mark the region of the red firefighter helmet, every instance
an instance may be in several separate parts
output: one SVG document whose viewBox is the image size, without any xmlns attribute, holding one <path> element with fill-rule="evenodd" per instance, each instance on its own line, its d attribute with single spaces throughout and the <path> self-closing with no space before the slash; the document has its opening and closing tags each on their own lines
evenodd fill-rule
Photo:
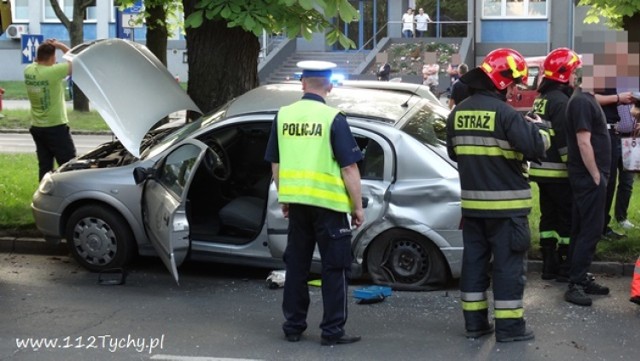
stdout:
<svg viewBox="0 0 640 361">
<path fill-rule="evenodd" d="M 544 72 L 544 77 L 553 80 L 564 83 L 568 83 L 571 73 L 582 64 L 578 55 L 570 49 L 566 48 L 559 48 L 550 52 L 547 56 L 543 64 Z"/>
<path fill-rule="evenodd" d="M 490 52 L 484 59 L 480 67 L 491 80 L 498 90 L 503 90 L 513 83 L 526 83 L 528 74 L 528 69 L 524 57 L 518 52 L 512 49 L 506 48 L 500 48 Z"/>
</svg>

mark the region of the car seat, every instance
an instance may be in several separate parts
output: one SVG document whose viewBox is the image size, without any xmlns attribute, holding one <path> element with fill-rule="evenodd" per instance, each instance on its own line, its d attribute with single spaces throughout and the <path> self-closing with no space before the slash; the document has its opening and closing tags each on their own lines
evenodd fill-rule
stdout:
<svg viewBox="0 0 640 361">
<path fill-rule="evenodd" d="M 234 234 L 245 235 L 255 234 L 259 231 L 263 221 L 263 215 L 265 207 L 265 201 L 261 198 L 249 196 L 240 196 L 232 200 L 224 206 L 219 212 L 219 216 L 223 229 L 227 230 Z"/>
</svg>

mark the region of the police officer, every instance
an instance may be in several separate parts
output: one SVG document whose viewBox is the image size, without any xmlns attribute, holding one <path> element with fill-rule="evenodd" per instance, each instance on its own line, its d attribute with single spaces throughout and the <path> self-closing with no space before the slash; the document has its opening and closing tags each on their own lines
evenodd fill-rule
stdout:
<svg viewBox="0 0 640 361">
<path fill-rule="evenodd" d="M 544 72 L 543 79 L 538 88 L 539 96 L 534 100 L 533 110 L 543 121 L 550 130 L 551 138 L 551 147 L 547 150 L 545 158 L 540 163 L 532 162 L 530 166 L 530 180 L 537 182 L 539 189 L 539 202 L 541 215 L 539 224 L 540 244 L 543 260 L 542 279 L 547 280 L 558 278 L 559 281 L 568 281 L 568 266 L 566 262 L 570 238 L 572 210 L 572 196 L 566 164 L 567 160 L 566 119 L 565 112 L 567 103 L 573 91 L 573 84 L 569 84 L 570 75 L 581 65 L 581 61 L 577 54 L 568 48 L 558 48 L 548 54 L 543 64 Z"/>
<path fill-rule="evenodd" d="M 351 230 L 346 213 L 351 213 L 351 226 L 359 227 L 364 221 L 359 170 L 356 163 L 363 158 L 346 121 L 345 114 L 326 105 L 324 99 L 333 88 L 330 81 L 331 69 L 335 64 L 327 62 L 309 61 L 297 63 L 303 70 L 301 80 L 304 94 L 301 100 L 280 109 L 273 124 L 265 159 L 272 163 L 272 170 L 284 216 L 289 218 L 288 243 L 283 257 L 286 265 L 286 274 L 282 306 L 285 319 L 283 329 L 286 339 L 291 342 L 298 342 L 307 327 L 306 318 L 310 301 L 307 282 L 314 249 L 317 242 L 322 262 L 322 292 L 324 312 L 320 326 L 322 330 L 321 345 L 345 344 L 359 341 L 361 337 L 345 335 L 344 326 L 347 319 L 347 289 L 352 261 L 351 242 Z"/>
<path fill-rule="evenodd" d="M 527 328 L 524 318 L 523 299 L 526 253 L 530 246 L 530 234 L 527 217 L 531 208 L 531 190 L 522 164 L 527 161 L 542 158 L 550 144 L 549 135 L 540 118 L 525 118 L 505 102 L 517 83 L 526 82 L 528 71 L 524 58 L 516 50 L 501 48 L 490 52 L 479 67 L 468 72 L 459 80 L 469 85 L 471 96 L 454 108 L 447 121 L 447 145 L 449 157 L 457 162 L 460 175 L 464 247 L 460 285 L 462 305 L 467 338 L 476 338 L 493 332 L 493 327 L 488 318 L 488 303 L 486 291 L 490 284 L 489 263 L 493 256 L 492 275 L 494 299 L 495 337 L 498 342 L 522 341 L 534 338 L 533 332 Z"/>
</svg>

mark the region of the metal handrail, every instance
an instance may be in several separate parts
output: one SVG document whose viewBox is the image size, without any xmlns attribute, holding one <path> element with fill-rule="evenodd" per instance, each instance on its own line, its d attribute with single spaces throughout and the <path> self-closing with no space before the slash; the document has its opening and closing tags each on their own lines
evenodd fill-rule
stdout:
<svg viewBox="0 0 640 361">
<path fill-rule="evenodd" d="M 368 46 L 370 42 L 374 41 L 374 48 L 375 46 L 375 40 L 380 33 L 387 28 L 387 25 L 391 22 L 387 22 L 366 42 L 357 50 L 352 54 L 349 57 L 350 64 L 355 57 L 360 55 L 363 50 L 364 49 Z"/>
<path fill-rule="evenodd" d="M 402 21 L 388 21 L 366 42 L 357 50 L 349 56 L 349 62 L 352 63 L 356 56 L 362 56 L 361 52 L 374 40 L 374 48 L 375 46 L 375 40 L 380 33 L 387 28 L 387 25 L 392 24 L 402 24 Z M 472 22 L 467 20 L 468 21 L 429 21 L 428 24 L 436 24 L 439 26 L 443 24 L 469 24 Z M 441 38 L 439 31 L 437 38 Z"/>
<path fill-rule="evenodd" d="M 471 21 L 468 20 L 464 21 L 432 21 L 434 20 L 427 22 L 427 24 L 436 24 L 436 26 L 440 26 L 444 24 L 471 24 Z M 387 23 L 397 24 L 401 24 L 402 26 L 403 22 L 401 21 L 390 21 Z M 438 31 L 436 33 L 436 38 L 442 38 L 441 33 L 442 32 Z"/>
<path fill-rule="evenodd" d="M 263 34 L 261 43 L 261 47 L 258 60 L 261 61 L 265 60 L 270 53 L 275 49 L 275 39 L 283 39 L 287 37 L 278 33 L 277 35 L 271 34 L 267 35 L 266 31 L 263 30 Z"/>
</svg>

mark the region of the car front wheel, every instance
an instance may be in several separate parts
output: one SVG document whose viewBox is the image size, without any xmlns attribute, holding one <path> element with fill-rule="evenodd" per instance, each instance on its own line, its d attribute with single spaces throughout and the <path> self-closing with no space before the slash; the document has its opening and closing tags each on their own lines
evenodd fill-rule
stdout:
<svg viewBox="0 0 640 361">
<path fill-rule="evenodd" d="M 90 270 L 97 272 L 115 268 L 121 268 L 129 264 L 136 252 L 135 241 L 127 222 L 116 212 L 106 207 L 98 205 L 86 205 L 75 210 L 68 219 L 66 230 L 66 237 L 69 248 L 73 256 L 81 265 Z"/>
<path fill-rule="evenodd" d="M 394 229 L 385 232 L 376 238 L 370 246 L 367 255 L 367 265 L 369 273 L 376 284 L 388 285 L 399 290 L 432 290 L 442 288 L 448 279 L 448 271 L 445 260 L 438 248 L 430 241 L 421 235 L 411 231 L 398 229 Z"/>
</svg>

